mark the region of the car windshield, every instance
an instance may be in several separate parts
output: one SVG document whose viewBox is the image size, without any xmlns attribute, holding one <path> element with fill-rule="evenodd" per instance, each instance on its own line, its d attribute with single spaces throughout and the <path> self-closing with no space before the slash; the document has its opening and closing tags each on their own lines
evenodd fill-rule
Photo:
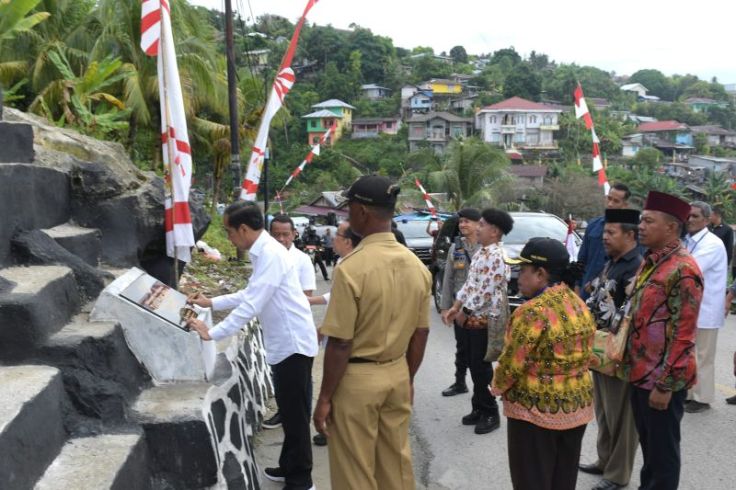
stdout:
<svg viewBox="0 0 736 490">
<path fill-rule="evenodd" d="M 426 233 L 427 221 L 403 221 L 397 221 L 398 229 L 403 233 L 405 238 L 432 238 Z"/>
<path fill-rule="evenodd" d="M 545 215 L 539 216 L 514 216 L 514 222 L 512 231 L 502 240 L 506 244 L 524 244 L 530 239 L 536 237 L 547 237 L 556 239 L 564 242 L 567 234 L 567 227 L 564 222 L 553 216 Z"/>
</svg>

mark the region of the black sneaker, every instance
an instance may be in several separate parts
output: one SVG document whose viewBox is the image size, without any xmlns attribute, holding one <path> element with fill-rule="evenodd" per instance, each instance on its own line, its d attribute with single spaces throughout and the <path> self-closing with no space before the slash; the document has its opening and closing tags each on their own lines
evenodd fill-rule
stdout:
<svg viewBox="0 0 736 490">
<path fill-rule="evenodd" d="M 447 397 L 465 393 L 469 392 L 467 386 L 465 383 L 459 383 L 457 382 L 452 385 L 446 389 L 442 391 L 442 395 Z"/>
<path fill-rule="evenodd" d="M 268 419 L 263 421 L 262 426 L 265 429 L 273 429 L 277 428 L 281 426 L 281 417 L 280 412 L 277 411 L 272 417 Z"/>
<path fill-rule="evenodd" d="M 485 434 L 494 431 L 500 427 L 500 418 L 496 415 L 483 415 L 480 419 L 476 424 L 474 430 L 475 434 Z"/>
<path fill-rule="evenodd" d="M 283 471 L 279 466 L 274 468 L 264 468 L 264 475 L 270 480 L 276 482 L 285 482 L 285 475 Z"/>
<path fill-rule="evenodd" d="M 471 413 L 463 417 L 462 418 L 462 425 L 476 425 L 481 420 L 482 416 L 481 412 L 478 410 L 473 410 Z"/>
<path fill-rule="evenodd" d="M 702 403 L 694 400 L 690 400 L 692 401 L 684 407 L 685 412 L 690 413 L 700 413 L 710 409 L 710 405 L 706 403 Z"/>
<path fill-rule="evenodd" d="M 319 446 L 327 446 L 328 443 L 327 438 L 324 434 L 319 433 L 314 436 L 313 437 L 313 441 L 314 445 Z"/>
</svg>

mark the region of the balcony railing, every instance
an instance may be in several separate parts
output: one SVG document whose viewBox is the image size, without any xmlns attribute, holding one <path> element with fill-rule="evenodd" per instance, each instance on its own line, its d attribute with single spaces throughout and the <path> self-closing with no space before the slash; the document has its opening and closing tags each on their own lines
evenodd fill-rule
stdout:
<svg viewBox="0 0 736 490">
<path fill-rule="evenodd" d="M 504 134 L 515 134 L 516 130 L 516 126 L 514 125 L 501 125 L 501 133 Z"/>
</svg>

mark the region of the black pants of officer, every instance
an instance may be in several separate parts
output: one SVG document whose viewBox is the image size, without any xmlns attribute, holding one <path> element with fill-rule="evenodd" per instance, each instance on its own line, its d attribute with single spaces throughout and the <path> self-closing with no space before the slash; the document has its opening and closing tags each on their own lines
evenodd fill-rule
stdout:
<svg viewBox="0 0 736 490">
<path fill-rule="evenodd" d="M 284 436 L 284 440 L 279 460 L 279 466 L 285 474 L 287 486 L 306 489 L 312 486 L 311 472 L 312 468 L 312 448 L 310 435 L 311 387 L 312 382 L 311 375 L 313 358 L 298 354 L 293 354 L 277 364 L 271 366 L 274 379 L 274 387 L 276 400 L 279 408 Z"/>
<path fill-rule="evenodd" d="M 322 254 L 319 252 L 317 252 L 314 257 L 314 264 L 319 267 L 322 274 L 324 280 L 328 280 L 328 276 L 326 268 L 322 258 Z"/>
<path fill-rule="evenodd" d="M 487 349 L 488 335 L 488 331 L 484 328 L 476 329 L 462 328 L 465 339 L 466 357 L 466 362 L 469 369 L 473 383 L 472 409 L 480 411 L 484 416 L 498 415 L 498 406 L 495 398 L 490 393 L 488 388 L 493 378 L 493 369 L 491 363 L 484 361 Z"/>
<path fill-rule="evenodd" d="M 575 490 L 578 473 L 578 467 L 583 436 L 587 425 L 565 430 L 554 430 L 543 428 L 525 421 L 509 418 L 507 422 L 507 440 L 510 470 L 514 490 Z"/>
<path fill-rule="evenodd" d="M 328 267 L 329 266 L 333 266 L 335 262 L 335 256 L 334 251 L 332 247 L 325 247 L 324 249 L 325 261 Z"/>
<path fill-rule="evenodd" d="M 467 356 L 467 345 L 466 347 L 467 340 L 463 328 L 456 323 L 454 323 L 454 331 L 456 343 L 455 362 L 455 378 L 458 385 L 466 385 L 466 376 L 468 365 L 466 358 Z"/>
<path fill-rule="evenodd" d="M 680 447 L 680 424 L 683 416 L 685 399 L 687 394 L 687 390 L 673 392 L 670 402 L 666 410 L 655 410 L 649 406 L 649 398 L 652 391 L 633 386 L 631 394 L 632 408 L 643 456 L 643 464 L 640 474 L 640 490 L 673 490 L 678 488 L 679 482 L 681 460 Z"/>
</svg>

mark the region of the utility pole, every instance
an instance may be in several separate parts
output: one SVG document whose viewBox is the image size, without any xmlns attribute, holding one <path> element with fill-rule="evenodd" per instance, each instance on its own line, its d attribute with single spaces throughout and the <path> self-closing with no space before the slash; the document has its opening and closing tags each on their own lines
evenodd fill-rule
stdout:
<svg viewBox="0 0 736 490">
<path fill-rule="evenodd" d="M 267 223 L 268 219 L 269 197 L 269 167 L 268 162 L 270 158 L 270 152 L 268 147 L 266 147 L 264 158 L 263 173 L 264 204 L 264 212 L 265 222 Z"/>
<path fill-rule="evenodd" d="M 240 160 L 239 135 L 239 129 L 237 105 L 237 79 L 234 56 L 233 35 L 233 14 L 231 0 L 225 0 L 225 33 L 228 87 L 229 114 L 231 149 L 231 162 L 232 186 L 234 195 L 234 199 L 238 199 L 238 195 L 242 180 Z"/>
</svg>

